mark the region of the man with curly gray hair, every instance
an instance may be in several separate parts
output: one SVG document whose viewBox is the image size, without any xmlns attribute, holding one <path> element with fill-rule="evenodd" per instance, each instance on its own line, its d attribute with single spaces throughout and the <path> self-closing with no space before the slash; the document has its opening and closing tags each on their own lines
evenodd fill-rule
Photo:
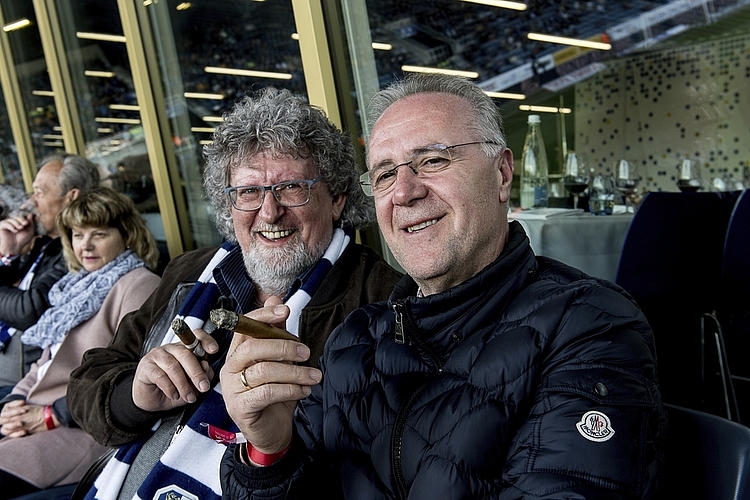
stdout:
<svg viewBox="0 0 750 500">
<path fill-rule="evenodd" d="M 80 368 L 71 373 L 67 403 L 78 424 L 103 445 L 121 447 L 94 484 L 95 498 L 151 498 L 156 495 L 219 500 L 222 493 L 216 473 L 226 443 L 243 439 L 226 413 L 217 378 L 232 339 L 232 332 L 216 327 L 210 319 L 210 310 L 220 307 L 243 315 L 265 305 L 279 310 L 279 325 L 299 338 L 312 366 L 316 366 L 330 332 L 355 308 L 387 297 L 400 276 L 374 250 L 355 243 L 354 232 L 374 220 L 373 203 L 362 194 L 351 140 L 303 97 L 281 89 L 267 88 L 242 99 L 215 130 L 212 143 L 205 147 L 204 187 L 216 213 L 216 225 L 227 242 L 219 248 L 198 249 L 175 258 L 166 269 L 159 288 L 140 310 L 124 318 L 110 347 L 87 351 Z M 183 319 L 198 341 L 192 352 L 168 329 L 175 320 L 179 329 Z"/>
<path fill-rule="evenodd" d="M 257 285 L 273 295 L 283 294 L 300 274 L 320 259 L 331 240 L 330 218 L 338 227 L 360 229 L 374 220 L 373 203 L 360 190 L 351 140 L 328 120 L 324 114 L 307 104 L 303 97 L 284 90 L 266 89 L 261 99 L 245 99 L 236 105 L 233 111 L 215 131 L 212 143 L 204 147 L 206 162 L 203 185 L 215 209 L 217 228 L 227 240 L 239 243 L 245 250 L 245 264 Z M 317 203 L 312 203 L 306 211 L 316 211 L 313 224 L 322 226 L 310 234 L 298 230 L 283 238 L 285 245 L 266 245 L 269 234 L 289 230 L 290 217 L 278 221 L 272 214 L 259 224 L 252 222 L 267 211 L 275 209 L 276 204 L 265 206 L 266 191 L 262 186 L 237 186 L 241 184 L 267 184 L 264 169 L 266 163 L 298 165 L 294 175 L 278 178 L 285 181 L 318 180 L 315 184 L 298 183 L 269 186 L 278 204 L 285 205 L 283 198 L 297 188 L 317 201 L 318 195 L 330 196 L 332 204 L 326 207 L 325 223 Z M 241 204 L 251 196 L 254 201 L 250 208 Z M 282 241 L 274 236 L 269 239 Z"/>
<path fill-rule="evenodd" d="M 243 160 L 263 152 L 278 156 L 309 159 L 317 168 L 319 174 L 333 196 L 344 194 L 347 200 L 340 219 L 344 225 L 360 229 L 374 221 L 374 207 L 371 199 L 365 196 L 359 186 L 359 175 L 354 159 L 354 150 L 350 139 L 340 131 L 320 112 L 306 103 L 305 98 L 285 90 L 277 90 L 268 88 L 263 100 L 247 98 L 239 102 L 214 133 L 213 142 L 203 147 L 206 164 L 204 175 L 204 187 L 216 211 L 217 226 L 222 235 L 229 240 L 236 240 L 231 213 L 231 202 L 225 192 L 232 170 L 242 165 Z"/>
</svg>

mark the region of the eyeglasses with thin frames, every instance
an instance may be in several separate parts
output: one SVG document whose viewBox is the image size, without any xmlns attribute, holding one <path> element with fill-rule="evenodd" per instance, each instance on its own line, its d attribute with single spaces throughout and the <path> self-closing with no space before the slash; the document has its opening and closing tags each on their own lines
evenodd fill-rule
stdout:
<svg viewBox="0 0 750 500">
<path fill-rule="evenodd" d="M 426 177 L 444 170 L 450 166 L 453 160 L 451 150 L 459 147 L 478 144 L 497 144 L 489 141 L 474 141 L 449 146 L 438 144 L 421 148 L 415 151 L 410 161 L 402 163 L 390 168 L 381 168 L 363 173 L 360 177 L 360 185 L 367 196 L 381 195 L 388 191 L 395 183 L 398 169 L 407 165 L 415 175 Z"/>
<path fill-rule="evenodd" d="M 286 181 L 268 186 L 241 186 L 227 187 L 224 191 L 229 197 L 234 208 L 238 210 L 248 212 L 258 210 L 262 207 L 265 197 L 267 191 L 270 191 L 279 205 L 286 207 L 296 207 L 304 205 L 309 202 L 310 198 L 311 188 L 314 184 L 322 180 L 322 177 L 318 177 L 310 180 L 294 180 Z"/>
</svg>

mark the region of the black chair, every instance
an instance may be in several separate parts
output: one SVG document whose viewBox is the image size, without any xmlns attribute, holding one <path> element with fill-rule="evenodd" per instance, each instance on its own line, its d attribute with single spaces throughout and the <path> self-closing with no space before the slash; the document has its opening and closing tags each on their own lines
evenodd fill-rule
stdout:
<svg viewBox="0 0 750 500">
<path fill-rule="evenodd" d="M 746 300 L 750 297 L 750 261 L 748 251 L 750 247 L 750 189 L 741 192 L 735 204 L 729 221 L 724 244 L 722 267 L 722 280 L 727 293 L 724 298 L 732 308 L 743 309 L 748 307 Z"/>
<path fill-rule="evenodd" d="M 750 498 L 750 428 L 740 424 L 712 414 L 666 404 L 669 425 L 665 449 L 665 482 L 662 498 L 716 500 L 742 500 Z"/>
<path fill-rule="evenodd" d="M 653 192 L 646 195 L 634 216 L 625 241 L 615 281 L 632 295 L 643 311 L 654 331 L 657 351 L 657 363 L 663 399 L 670 403 L 727 416 L 734 411 L 729 390 L 722 381 L 719 366 L 721 351 L 715 347 L 713 331 L 706 332 L 704 327 L 713 325 L 703 314 L 715 312 L 720 301 L 722 255 L 729 219 L 739 193 L 675 193 Z"/>
<path fill-rule="evenodd" d="M 750 351 L 750 190 L 744 190 L 737 200 L 729 222 L 725 240 L 721 273 L 721 301 L 717 308 L 717 320 L 726 342 L 729 364 L 732 368 L 731 380 L 736 392 L 740 415 L 746 417 L 750 415 L 750 365 L 747 361 L 747 356 Z"/>
</svg>

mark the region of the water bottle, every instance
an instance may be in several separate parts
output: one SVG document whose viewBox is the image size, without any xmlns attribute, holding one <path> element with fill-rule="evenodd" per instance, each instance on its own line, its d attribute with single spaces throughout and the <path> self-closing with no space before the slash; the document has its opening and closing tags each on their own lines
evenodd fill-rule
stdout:
<svg viewBox="0 0 750 500">
<path fill-rule="evenodd" d="M 549 185 L 547 156 L 541 132 L 539 115 L 528 115 L 528 130 L 523 149 L 520 176 L 521 208 L 526 209 L 544 207 L 548 207 L 548 193 Z"/>
</svg>

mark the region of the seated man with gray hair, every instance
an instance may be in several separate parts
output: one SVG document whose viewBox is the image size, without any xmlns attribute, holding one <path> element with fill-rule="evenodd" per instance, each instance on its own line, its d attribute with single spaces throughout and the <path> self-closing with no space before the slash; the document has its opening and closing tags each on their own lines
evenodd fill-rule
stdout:
<svg viewBox="0 0 750 500">
<path fill-rule="evenodd" d="M 97 166 L 87 159 L 77 155 L 62 153 L 44 158 L 33 183 L 33 193 L 22 208 L 0 222 L 0 397 L 4 396 L 28 371 L 32 363 L 38 359 L 42 352 L 39 347 L 22 345 L 18 333 L 35 324 L 41 316 L 49 307 L 48 291 L 67 271 L 55 222 L 57 216 L 70 201 L 99 184 L 100 178 Z"/>
</svg>

